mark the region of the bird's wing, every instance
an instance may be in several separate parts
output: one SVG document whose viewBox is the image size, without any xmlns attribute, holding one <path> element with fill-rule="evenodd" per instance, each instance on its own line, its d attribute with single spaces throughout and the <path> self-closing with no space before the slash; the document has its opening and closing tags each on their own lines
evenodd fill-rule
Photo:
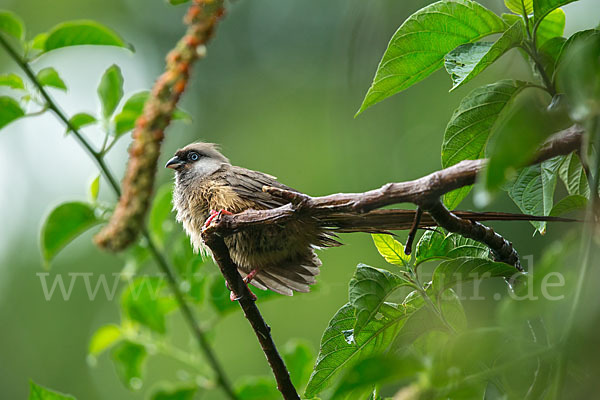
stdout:
<svg viewBox="0 0 600 400">
<path fill-rule="evenodd" d="M 234 191 L 241 197 L 251 201 L 267 209 L 279 207 L 288 203 L 286 200 L 262 191 L 263 186 L 270 186 L 280 188 L 286 190 L 297 191 L 289 187 L 278 182 L 274 176 L 240 167 L 232 166 L 231 173 L 225 174 L 225 179 Z"/>
</svg>

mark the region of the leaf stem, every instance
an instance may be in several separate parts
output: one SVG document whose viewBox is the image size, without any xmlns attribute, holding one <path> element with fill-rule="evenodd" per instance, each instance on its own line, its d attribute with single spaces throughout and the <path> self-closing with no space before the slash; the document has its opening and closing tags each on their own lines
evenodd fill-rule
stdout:
<svg viewBox="0 0 600 400">
<path fill-rule="evenodd" d="M 556 89 L 550 78 L 547 73 L 540 59 L 539 53 L 535 47 L 534 41 L 530 41 L 521 46 L 525 51 L 531 58 L 537 71 L 538 71 L 543 82 L 549 94 L 553 97 L 556 95 Z"/>
<path fill-rule="evenodd" d="M 180 289 L 175 274 L 163 255 L 158 249 L 145 227 L 141 232 L 146 241 L 153 257 L 162 271 L 166 275 L 168 284 L 176 299 L 183 315 L 204 354 L 216 375 L 220 385 L 230 399 L 237 400 L 237 396 L 233 390 L 205 334 L 188 305 L 183 294 Z M 0 44 L 23 71 L 40 92 L 45 101 L 47 106 L 65 125 L 72 133 L 80 144 L 94 160 L 117 197 L 121 194 L 120 186 L 104 161 L 103 153 L 96 151 L 86 139 L 70 121 L 62 110 L 47 92 L 39 81 L 29 65 L 10 45 L 0 33 Z"/>
</svg>

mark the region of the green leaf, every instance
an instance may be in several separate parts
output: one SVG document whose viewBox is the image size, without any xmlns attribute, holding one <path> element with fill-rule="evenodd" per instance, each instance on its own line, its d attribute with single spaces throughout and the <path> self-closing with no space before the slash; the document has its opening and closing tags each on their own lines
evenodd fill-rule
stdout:
<svg viewBox="0 0 600 400">
<path fill-rule="evenodd" d="M 590 191 L 587 176 L 580 159 L 576 153 L 572 153 L 564 157 L 564 160 L 559 169 L 559 176 L 564 183 L 570 195 L 580 195 L 589 198 Z"/>
<path fill-rule="evenodd" d="M 558 121 L 558 116 L 547 110 L 536 92 L 526 96 L 521 96 L 512 108 L 510 114 L 502 118 L 501 122 L 494 129 L 488 148 L 490 159 L 484 175 L 486 189 L 490 191 L 498 189 L 509 178 L 516 175 L 518 169 L 528 164 L 540 144 L 553 133 L 562 128 L 562 121 Z"/>
<path fill-rule="evenodd" d="M 60 77 L 55 69 L 51 67 L 47 67 L 39 71 L 36 76 L 38 80 L 42 86 L 48 86 L 52 87 L 66 91 L 67 88 L 64 82 Z"/>
<path fill-rule="evenodd" d="M 187 384 L 182 386 L 176 387 L 163 387 L 158 389 L 154 391 L 150 397 L 151 400 L 193 400 L 195 395 L 198 390 L 198 386 L 194 385 Z"/>
<path fill-rule="evenodd" d="M 549 76 L 553 76 L 555 71 L 556 66 L 562 49 L 566 42 L 566 39 L 562 37 L 555 37 L 548 40 L 540 47 L 539 52 L 541 56 L 541 62 L 544 68 Z"/>
<path fill-rule="evenodd" d="M 114 345 L 122 339 L 122 333 L 120 327 L 114 324 L 109 324 L 101 327 L 94 333 L 90 341 L 88 350 L 89 354 L 93 356 L 97 356 L 106 350 Z"/>
<path fill-rule="evenodd" d="M 175 227 L 174 219 L 172 213 L 173 205 L 172 200 L 173 184 L 166 184 L 159 188 L 153 202 L 149 217 L 149 229 L 154 238 L 160 245 L 164 245 L 167 238 Z M 190 247 L 188 242 L 188 247 Z"/>
<path fill-rule="evenodd" d="M 0 31 L 12 36 L 19 41 L 23 39 L 25 30 L 23 21 L 15 14 L 9 11 L 5 10 L 0 10 Z"/>
<path fill-rule="evenodd" d="M 474 1 L 466 0 L 443 0 L 423 8 L 412 15 L 404 22 L 392 37 L 379 65 L 374 79 L 357 114 L 374 104 L 417 83 L 425 78 L 443 65 L 443 59 L 446 54 L 460 45 L 466 43 L 475 42 L 489 35 L 503 32 L 506 28 L 505 23 L 492 12 Z"/>
<path fill-rule="evenodd" d="M 566 18 L 563 9 L 558 8 L 548 14 L 540 24 L 537 30 L 537 45 L 539 49 L 549 40 L 558 37 L 562 37 L 564 31 Z"/>
<path fill-rule="evenodd" d="M 177 5 L 184 4 L 190 1 L 188 0 L 168 0 L 171 5 Z"/>
<path fill-rule="evenodd" d="M 0 129 L 17 119 L 24 116 L 25 112 L 21 108 L 18 102 L 12 98 L 7 96 L 0 96 Z"/>
<path fill-rule="evenodd" d="M 504 3 L 507 8 L 513 12 L 519 15 L 523 15 L 523 6 L 525 9 L 525 15 L 529 15 L 533 13 L 533 0 L 504 0 Z"/>
<path fill-rule="evenodd" d="M 450 90 L 450 92 L 475 77 L 509 50 L 521 44 L 523 40 L 523 24 L 520 19 L 506 30 L 500 38 L 495 42 L 483 42 L 467 43 L 459 46 L 450 52 L 444 57 L 446 70 L 450 75 L 453 82 L 453 86 Z"/>
<path fill-rule="evenodd" d="M 363 390 L 372 391 L 373 386 L 377 385 L 381 385 L 392 382 L 404 381 L 416 378 L 418 374 L 424 370 L 424 364 L 414 355 L 408 354 L 400 358 L 393 357 L 388 355 L 377 355 L 361 360 L 347 369 L 333 395 L 331 399 L 341 399 L 345 395 L 358 390 Z M 354 396 L 351 398 L 358 398 Z"/>
<path fill-rule="evenodd" d="M 60 205 L 53 209 L 46 218 L 41 230 L 41 239 L 40 243 L 44 260 L 48 262 L 54 258 L 59 251 L 78 236 L 92 227 L 103 221 L 96 217 L 92 206 L 86 203 L 78 202 L 68 202 Z"/>
<path fill-rule="evenodd" d="M 478 159 L 484 157 L 486 144 L 493 129 L 504 114 L 515 97 L 528 85 L 522 81 L 505 80 L 492 84 L 483 86 L 474 90 L 463 99 L 450 120 L 445 130 L 441 155 L 443 168 L 449 167 L 467 159 Z M 471 188 L 467 187 L 450 192 L 444 196 L 444 201 L 448 208 L 453 209 L 465 198 Z"/>
<path fill-rule="evenodd" d="M 80 20 L 61 23 L 52 28 L 45 38 L 41 36 L 39 41 L 38 46 L 43 43 L 43 51 L 47 52 L 64 47 L 82 45 L 97 45 L 114 46 L 126 48 L 133 50 L 132 46 L 128 44 L 115 32 L 102 24 L 89 20 Z"/>
<path fill-rule="evenodd" d="M 30 390 L 28 400 L 75 400 L 74 396 L 67 395 L 48 389 L 37 384 L 30 380 Z"/>
<path fill-rule="evenodd" d="M 442 232 L 437 230 L 429 230 L 424 233 L 417 244 L 415 253 L 416 265 L 418 265 L 426 261 L 438 258 L 444 258 L 447 254 L 454 246 L 452 240 Z"/>
<path fill-rule="evenodd" d="M 587 198 L 583 196 L 579 195 L 570 195 L 560 200 L 557 204 L 555 204 L 550 212 L 549 216 L 558 216 L 575 211 L 584 209 L 587 205 Z"/>
<path fill-rule="evenodd" d="M 566 43 L 560 57 L 556 77 L 557 88 L 565 93 L 569 101 L 570 108 L 569 112 L 571 119 L 578 122 L 585 123 L 590 119 L 600 115 L 600 30 L 590 33 L 582 32 L 571 41 L 571 37 Z"/>
<path fill-rule="evenodd" d="M 539 24 L 549 13 L 558 8 L 565 5 L 578 0 L 533 0 L 533 8 L 534 16 L 533 20 L 535 24 Z"/>
<path fill-rule="evenodd" d="M 89 114 L 85 113 L 78 113 L 74 115 L 69 120 L 71 124 L 75 129 L 79 129 L 85 126 L 96 123 L 97 119 L 93 116 Z"/>
<path fill-rule="evenodd" d="M 144 363 L 146 359 L 147 353 L 146 349 L 143 345 L 129 341 L 123 341 L 116 346 L 112 352 L 112 357 L 118 376 L 126 387 L 133 390 L 139 390 L 142 385 L 142 376 Z"/>
<path fill-rule="evenodd" d="M 92 202 L 96 201 L 98 197 L 100 185 L 100 175 L 98 175 L 91 181 L 89 189 L 89 195 Z"/>
<path fill-rule="evenodd" d="M 453 242 L 453 248 L 449 250 L 445 257 L 450 258 L 469 257 L 484 258 L 488 258 L 489 252 L 489 248 L 484 244 L 457 234 L 452 233 L 447 236 Z"/>
<path fill-rule="evenodd" d="M 0 86 L 5 86 L 9 87 L 13 89 L 24 89 L 24 83 L 21 77 L 13 73 L 8 73 L 10 74 L 4 74 L 0 75 Z"/>
<path fill-rule="evenodd" d="M 487 279 L 497 277 L 512 278 L 517 277 L 521 274 L 515 268 L 505 263 L 495 262 L 488 259 L 465 257 L 458 258 L 444 261 L 434 270 L 432 286 L 435 292 L 440 293 L 449 288 L 457 284 L 477 280 Z"/>
<path fill-rule="evenodd" d="M 353 335 L 354 317 L 354 307 L 348 303 L 341 308 L 332 318 L 322 337 L 319 354 L 312 374 L 305 392 L 305 397 L 311 398 L 321 392 L 340 371 L 344 371 L 355 362 L 368 356 L 381 353 L 391 344 L 412 308 L 396 307 L 385 303 L 380 309 L 381 317 L 374 319 L 364 327 L 358 335 Z"/>
<path fill-rule="evenodd" d="M 283 349 L 282 354 L 283 359 L 289 371 L 292 382 L 297 389 L 301 388 L 307 383 L 312 371 L 312 368 L 315 357 L 313 349 L 309 342 L 304 340 L 292 339 L 286 343 Z"/>
<path fill-rule="evenodd" d="M 123 95 L 123 77 L 120 68 L 114 64 L 106 70 L 102 77 L 99 85 L 97 91 L 102 104 L 102 110 L 104 118 L 108 118 L 113 114 Z"/>
<path fill-rule="evenodd" d="M 418 338 L 428 332 L 435 331 L 447 332 L 448 328 L 443 323 L 438 315 L 428 306 L 422 306 L 409 315 L 405 322 L 401 327 L 391 347 L 395 352 L 401 352 L 413 343 Z M 422 303 L 422 298 L 418 300 Z"/>
<path fill-rule="evenodd" d="M 238 381 L 235 386 L 235 391 L 239 400 L 281 400 L 281 394 L 277 389 L 277 384 L 273 378 L 269 377 L 245 377 Z"/>
<path fill-rule="evenodd" d="M 164 280 L 158 277 L 143 276 L 138 278 L 128 285 L 127 289 L 123 293 L 121 300 L 121 305 L 122 309 L 128 318 L 141 324 L 163 335 L 166 331 L 166 323 L 165 318 L 166 314 L 174 309 L 174 302 L 173 298 L 163 293 L 163 290 L 166 286 Z"/>
<path fill-rule="evenodd" d="M 524 168 L 520 171 L 515 181 L 511 184 L 507 185 L 509 195 L 522 212 L 527 214 L 548 216 L 552 209 L 554 202 L 553 201 L 559 167 L 563 160 L 560 156 L 542 163 Z M 545 234 L 547 222 L 541 221 L 531 221 L 532 225 L 542 234 Z"/>
<path fill-rule="evenodd" d="M 389 295 L 401 286 L 413 286 L 410 282 L 403 278 L 386 270 L 374 268 L 363 264 L 359 264 L 354 275 L 349 283 L 349 301 L 356 310 L 356 320 L 353 328 L 355 336 L 373 319 Z"/>
<path fill-rule="evenodd" d="M 133 94 L 125 103 L 120 113 L 116 115 L 114 119 L 116 136 L 118 137 L 131 130 L 135 127 L 135 122 L 143 112 L 143 110 L 145 103 L 149 97 L 149 91 L 144 91 Z M 173 120 L 183 120 L 187 122 L 191 121 L 191 116 L 186 112 L 178 108 L 177 108 L 172 116 Z"/>
<path fill-rule="evenodd" d="M 405 254 L 403 245 L 394 239 L 391 235 L 385 234 L 372 234 L 373 241 L 378 251 L 388 263 L 399 266 L 407 266 L 410 261 L 410 256 Z"/>
</svg>

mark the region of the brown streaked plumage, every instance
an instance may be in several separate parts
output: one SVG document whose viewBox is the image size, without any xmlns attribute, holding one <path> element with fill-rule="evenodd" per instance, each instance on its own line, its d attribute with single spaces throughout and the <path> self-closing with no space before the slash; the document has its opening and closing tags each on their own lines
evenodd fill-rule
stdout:
<svg viewBox="0 0 600 400">
<path fill-rule="evenodd" d="M 212 210 L 225 210 L 235 214 L 251 208 L 259 210 L 273 208 L 286 204 L 285 200 L 280 199 L 262 191 L 263 186 L 273 186 L 289 190 L 294 190 L 276 181 L 274 176 L 231 165 L 228 159 L 219 152 L 214 144 L 206 143 L 193 143 L 178 151 L 175 156 L 167 163 L 167 167 L 176 169 L 176 181 L 173 200 L 174 208 L 177 212 L 177 220 L 181 222 L 190 237 L 195 251 L 206 250 L 200 236 L 203 227 Z M 269 289 L 285 295 L 292 295 L 293 291 L 308 292 L 310 285 L 315 283 L 315 276 L 319 274 L 321 262 L 314 252 L 314 247 L 327 247 L 339 245 L 333 234 L 315 224 L 298 221 L 294 221 L 283 226 L 274 225 L 254 228 L 237 233 L 225 238 L 232 260 L 238 265 L 241 275 L 245 276 L 254 270 L 258 270 L 251 283 L 262 289 Z"/>
</svg>

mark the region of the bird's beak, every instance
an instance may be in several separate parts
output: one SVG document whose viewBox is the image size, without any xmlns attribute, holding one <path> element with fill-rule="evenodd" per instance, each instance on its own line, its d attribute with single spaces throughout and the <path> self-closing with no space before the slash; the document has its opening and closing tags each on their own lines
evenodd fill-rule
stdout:
<svg viewBox="0 0 600 400">
<path fill-rule="evenodd" d="M 172 158 L 166 163 L 165 168 L 176 169 L 182 165 L 183 163 L 183 161 L 177 156 L 176 156 Z"/>
</svg>

